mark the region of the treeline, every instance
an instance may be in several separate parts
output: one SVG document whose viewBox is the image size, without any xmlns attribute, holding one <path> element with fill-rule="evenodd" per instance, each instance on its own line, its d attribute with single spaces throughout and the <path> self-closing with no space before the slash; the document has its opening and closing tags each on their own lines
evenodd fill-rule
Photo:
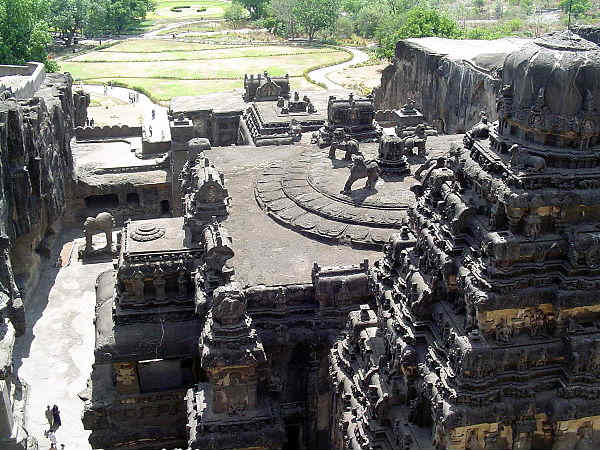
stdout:
<svg viewBox="0 0 600 450">
<path fill-rule="evenodd" d="M 415 37 L 436 36 L 453 38 L 460 37 L 461 33 L 456 20 L 443 12 L 428 5 L 418 4 L 416 0 L 234 0 L 225 17 L 232 21 L 240 20 L 245 17 L 281 36 L 288 37 L 306 36 L 311 40 L 317 37 L 326 39 L 335 36 L 346 36 L 354 34 L 363 38 L 377 41 L 379 57 L 391 58 L 397 41 L 404 38 Z"/>
<path fill-rule="evenodd" d="M 66 45 L 71 45 L 79 33 L 91 37 L 119 34 L 137 27 L 145 19 L 147 12 L 154 8 L 153 0 L 0 0 L 0 64 L 21 64 L 31 60 L 45 62 L 48 70 L 54 70 L 57 66 L 47 59 L 48 49 L 56 37 L 61 38 Z"/>
</svg>

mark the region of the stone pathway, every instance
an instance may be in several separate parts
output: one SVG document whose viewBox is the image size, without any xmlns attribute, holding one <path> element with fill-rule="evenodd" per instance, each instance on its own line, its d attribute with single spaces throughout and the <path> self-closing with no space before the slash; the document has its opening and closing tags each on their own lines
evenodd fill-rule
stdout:
<svg viewBox="0 0 600 450">
<path fill-rule="evenodd" d="M 58 404 L 61 414 L 62 425 L 56 433 L 58 444 L 65 444 L 65 449 L 87 450 L 91 448 L 88 442 L 89 432 L 83 429 L 81 418 L 84 404 L 77 395 L 85 388 L 93 361 L 94 336 L 95 280 L 100 273 L 112 268 L 112 261 L 84 265 L 77 258 L 78 245 L 74 246 L 70 264 L 59 269 L 53 266 L 61 251 L 81 232 L 77 230 L 68 230 L 60 234 L 64 240 L 55 248 L 47 266 L 43 270 L 37 292 L 26 300 L 27 331 L 25 335 L 17 339 L 14 355 L 14 366 L 19 377 L 30 386 L 26 411 L 26 428 L 38 441 L 40 449 L 49 448 L 50 443 L 43 433 L 48 427 L 45 415 L 46 405 Z"/>
<path fill-rule="evenodd" d="M 350 66 L 364 62 L 369 59 L 369 55 L 365 51 L 350 47 L 343 47 L 344 49 L 349 51 L 353 54 L 353 58 L 349 61 L 339 64 L 326 67 L 309 72 L 309 77 L 315 82 L 324 84 L 328 90 L 347 90 L 346 88 L 330 80 L 327 76 L 331 73 L 341 71 Z"/>
</svg>

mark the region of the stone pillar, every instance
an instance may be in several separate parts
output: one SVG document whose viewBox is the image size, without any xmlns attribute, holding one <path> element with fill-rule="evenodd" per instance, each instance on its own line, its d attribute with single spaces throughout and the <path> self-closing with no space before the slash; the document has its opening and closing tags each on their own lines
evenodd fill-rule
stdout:
<svg viewBox="0 0 600 450">
<path fill-rule="evenodd" d="M 188 158 L 188 144 L 189 140 L 194 138 L 194 133 L 193 124 L 191 120 L 181 116 L 170 122 L 171 136 L 170 163 L 172 197 L 171 201 L 173 216 L 175 217 L 183 215 L 181 184 L 180 175 L 183 167 Z"/>
<path fill-rule="evenodd" d="M 10 399 L 9 389 L 8 384 L 6 380 L 0 380 L 0 440 L 3 438 L 10 437 L 12 434 L 13 422 L 12 407 Z"/>
</svg>

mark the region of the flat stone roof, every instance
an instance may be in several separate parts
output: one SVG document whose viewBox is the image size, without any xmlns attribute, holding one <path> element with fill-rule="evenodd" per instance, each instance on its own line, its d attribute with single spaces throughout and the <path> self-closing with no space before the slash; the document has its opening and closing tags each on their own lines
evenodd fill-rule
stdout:
<svg viewBox="0 0 600 450">
<path fill-rule="evenodd" d="M 247 108 L 248 104 L 243 100 L 241 92 L 233 91 L 235 92 L 215 93 L 196 96 L 186 96 L 176 97 L 171 100 L 169 110 L 176 115 L 180 113 L 211 110 L 215 112 L 243 111 Z"/>
<path fill-rule="evenodd" d="M 232 92 L 205 94 L 206 95 L 174 97 L 171 101 L 169 109 L 175 115 L 180 113 L 212 110 L 217 113 L 221 112 L 242 111 L 246 110 L 251 104 L 244 101 L 242 97 L 242 91 L 237 90 Z M 300 99 L 307 94 L 319 112 L 323 112 L 327 116 L 327 104 L 329 95 L 333 95 L 339 98 L 344 98 L 348 96 L 348 91 L 322 90 L 299 90 Z M 257 104 L 269 104 L 274 102 L 257 102 Z M 293 99 L 293 89 L 290 94 Z"/>
<path fill-rule="evenodd" d="M 141 149 L 141 137 L 132 137 L 130 138 L 114 138 L 105 140 L 85 141 L 79 141 L 73 140 L 71 145 L 76 176 L 81 180 L 90 185 L 115 184 L 129 183 L 135 185 L 162 184 L 168 182 L 168 172 L 156 165 L 162 161 L 162 154 L 155 157 L 141 159 L 136 156 L 136 150 Z"/>
<path fill-rule="evenodd" d="M 131 254 L 161 251 L 177 251 L 189 248 L 186 244 L 186 234 L 183 225 L 183 217 L 176 217 L 172 218 L 160 218 L 131 221 L 128 227 L 129 234 L 127 237 L 127 253 Z M 142 241 L 132 238 L 132 233 L 139 229 L 145 231 L 152 228 L 161 231 L 161 236 L 155 239 L 146 241 Z"/>
<path fill-rule="evenodd" d="M 405 41 L 422 48 L 431 53 L 445 54 L 449 59 L 456 60 L 468 60 L 481 67 L 488 68 L 492 66 L 502 66 L 505 56 L 510 53 L 517 50 L 531 40 L 529 39 L 510 37 L 492 40 L 459 40 L 435 37 L 426 37 L 424 38 L 416 38 L 406 39 Z"/>
</svg>

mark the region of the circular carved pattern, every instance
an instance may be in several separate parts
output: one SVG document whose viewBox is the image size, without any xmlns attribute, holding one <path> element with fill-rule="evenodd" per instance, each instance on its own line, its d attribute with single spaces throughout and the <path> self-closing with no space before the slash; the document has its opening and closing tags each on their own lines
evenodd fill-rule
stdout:
<svg viewBox="0 0 600 450">
<path fill-rule="evenodd" d="M 150 224 L 140 224 L 134 231 L 130 232 L 130 236 L 133 240 L 143 242 L 155 240 L 161 238 L 165 233 L 165 229 L 162 227 L 158 227 L 154 225 Z"/>
<path fill-rule="evenodd" d="M 357 180 L 354 184 L 350 195 L 340 194 L 349 174 L 350 162 L 343 160 L 343 152 L 338 152 L 336 159 L 332 161 L 328 157 L 328 149 L 319 151 L 308 151 L 298 156 L 295 161 L 288 162 L 278 161 L 271 164 L 257 179 L 255 193 L 258 204 L 276 221 L 301 233 L 336 242 L 343 242 L 354 246 L 379 249 L 382 243 L 387 242 L 391 234 L 398 231 L 407 219 L 407 208 L 416 200 L 409 188 L 418 182 L 411 176 L 385 176 L 377 182 L 374 192 L 365 189 L 365 179 Z M 374 159 L 377 155 L 377 144 L 361 144 L 360 148 L 367 159 Z"/>
</svg>

